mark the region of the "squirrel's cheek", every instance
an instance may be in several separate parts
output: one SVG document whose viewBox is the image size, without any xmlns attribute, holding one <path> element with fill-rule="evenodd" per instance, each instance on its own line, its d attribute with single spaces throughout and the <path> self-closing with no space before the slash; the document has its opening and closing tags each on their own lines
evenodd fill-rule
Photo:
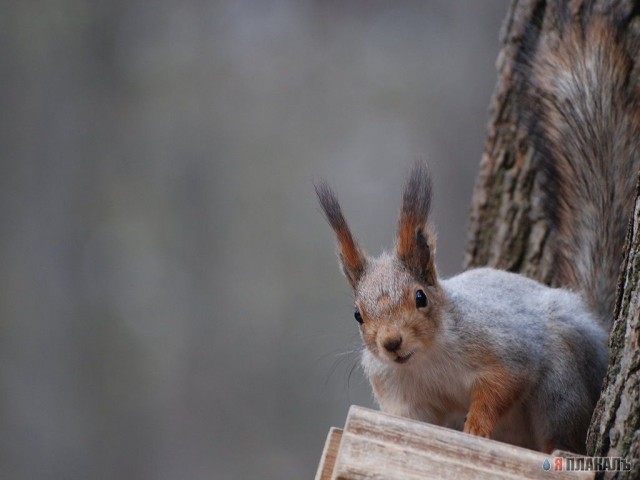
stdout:
<svg viewBox="0 0 640 480">
<path fill-rule="evenodd" d="M 371 351 L 375 351 L 376 347 L 376 332 L 369 328 L 365 325 L 360 326 L 360 331 L 363 342 Z"/>
</svg>

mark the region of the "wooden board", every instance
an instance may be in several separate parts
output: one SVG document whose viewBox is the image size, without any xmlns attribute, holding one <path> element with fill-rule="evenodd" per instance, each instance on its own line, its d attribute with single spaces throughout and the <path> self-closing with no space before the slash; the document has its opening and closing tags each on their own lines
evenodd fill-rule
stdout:
<svg viewBox="0 0 640 480">
<path fill-rule="evenodd" d="M 595 474 L 588 472 L 573 472 L 544 470 L 543 465 L 547 458 L 553 466 L 553 456 L 465 434 L 457 431 L 407 419 L 352 405 L 340 440 L 330 434 L 324 451 L 332 453 L 324 455 L 315 480 L 328 478 L 349 480 L 356 479 L 444 479 L 461 480 L 481 478 L 514 479 L 593 479 Z M 336 442 L 339 441 L 332 476 L 327 475 Z"/>
<path fill-rule="evenodd" d="M 325 443 L 321 459 L 316 473 L 315 480 L 331 480 L 334 469 L 335 461 L 340 443 L 343 431 L 340 429 L 333 427 L 330 430 Z"/>
</svg>

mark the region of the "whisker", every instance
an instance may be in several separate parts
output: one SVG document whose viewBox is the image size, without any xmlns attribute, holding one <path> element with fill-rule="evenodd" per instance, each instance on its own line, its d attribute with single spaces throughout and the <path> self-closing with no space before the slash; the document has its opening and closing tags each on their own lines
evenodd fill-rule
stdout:
<svg viewBox="0 0 640 480">
<path fill-rule="evenodd" d="M 359 362 L 355 361 L 350 368 L 346 377 L 346 381 L 347 399 L 349 404 L 351 404 L 350 393 L 350 380 L 354 370 L 359 366 Z"/>
<path fill-rule="evenodd" d="M 361 348 L 355 348 L 357 349 L 346 350 L 348 351 L 333 354 L 334 360 L 326 377 L 324 383 L 324 388 L 328 385 L 330 379 L 334 374 L 340 365 L 341 365 L 346 361 L 355 360 L 357 364 L 357 362 Z M 330 355 L 326 355 L 325 358 L 328 356 Z"/>
</svg>

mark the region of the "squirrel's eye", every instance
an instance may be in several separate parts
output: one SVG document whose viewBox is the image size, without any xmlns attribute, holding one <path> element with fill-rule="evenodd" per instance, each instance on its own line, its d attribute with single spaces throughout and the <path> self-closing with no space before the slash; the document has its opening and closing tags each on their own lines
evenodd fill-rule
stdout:
<svg viewBox="0 0 640 480">
<path fill-rule="evenodd" d="M 356 320 L 359 324 L 363 324 L 363 319 L 361 314 L 359 310 L 357 308 L 354 313 L 354 316 Z"/>
<path fill-rule="evenodd" d="M 416 308 L 421 308 L 426 307 L 428 302 L 427 297 L 424 291 L 420 289 L 416 291 L 415 299 L 416 301 Z"/>
</svg>

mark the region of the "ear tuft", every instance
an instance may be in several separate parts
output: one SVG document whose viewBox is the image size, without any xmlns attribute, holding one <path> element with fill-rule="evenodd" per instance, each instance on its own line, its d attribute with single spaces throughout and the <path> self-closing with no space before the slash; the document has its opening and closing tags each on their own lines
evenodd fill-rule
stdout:
<svg viewBox="0 0 640 480">
<path fill-rule="evenodd" d="M 432 230 L 427 224 L 431 206 L 432 190 L 431 177 L 427 165 L 423 162 L 417 162 L 412 169 L 405 186 L 402 207 L 400 215 L 396 245 L 396 253 L 399 259 L 415 276 L 431 285 L 435 284 L 437 280 L 434 261 L 435 239 Z"/>
<path fill-rule="evenodd" d="M 349 228 L 343 215 L 336 196 L 329 186 L 326 182 L 321 182 L 315 185 L 316 193 L 327 220 L 336 234 L 338 245 L 338 254 L 341 264 L 344 273 L 353 288 L 355 289 L 364 272 L 366 263 L 365 256 L 361 249 L 354 240 Z"/>
</svg>

